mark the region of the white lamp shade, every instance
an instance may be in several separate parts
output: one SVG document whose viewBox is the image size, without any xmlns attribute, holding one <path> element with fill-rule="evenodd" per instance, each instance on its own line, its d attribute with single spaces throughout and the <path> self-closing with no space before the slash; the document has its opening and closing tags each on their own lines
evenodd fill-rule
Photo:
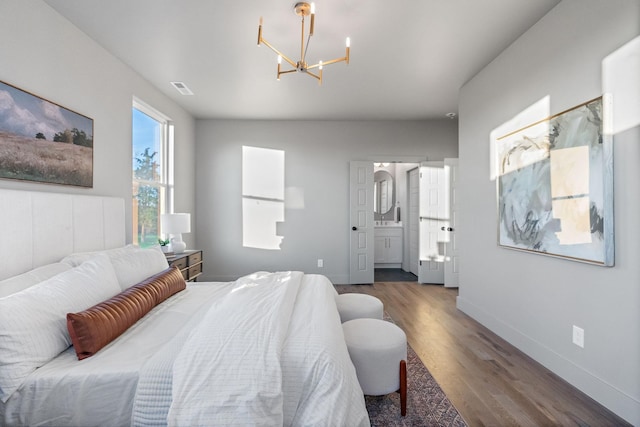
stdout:
<svg viewBox="0 0 640 427">
<path fill-rule="evenodd" d="M 168 234 L 173 234 L 190 233 L 190 226 L 191 222 L 189 213 L 174 213 L 172 214 L 161 214 L 161 229 L 163 233 Z"/>
</svg>

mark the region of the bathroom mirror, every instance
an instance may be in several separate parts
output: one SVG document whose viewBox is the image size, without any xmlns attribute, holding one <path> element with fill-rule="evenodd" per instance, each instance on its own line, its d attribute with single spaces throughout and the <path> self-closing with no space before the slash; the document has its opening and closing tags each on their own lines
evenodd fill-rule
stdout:
<svg viewBox="0 0 640 427">
<path fill-rule="evenodd" d="M 392 176 L 386 170 L 379 170 L 374 173 L 374 220 L 388 219 L 392 218 L 385 218 L 386 215 L 392 214 L 392 210 L 395 205 L 394 180 Z"/>
</svg>

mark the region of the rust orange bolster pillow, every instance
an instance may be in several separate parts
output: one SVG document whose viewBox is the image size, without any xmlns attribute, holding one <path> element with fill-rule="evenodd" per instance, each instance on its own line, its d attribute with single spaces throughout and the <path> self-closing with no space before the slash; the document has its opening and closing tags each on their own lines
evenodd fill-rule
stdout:
<svg viewBox="0 0 640 427">
<path fill-rule="evenodd" d="M 89 357 L 119 336 L 156 306 L 174 294 L 186 289 L 186 283 L 179 269 L 171 267 L 127 289 L 111 298 L 81 312 L 67 314 L 67 327 L 75 350 L 79 360 Z"/>
</svg>

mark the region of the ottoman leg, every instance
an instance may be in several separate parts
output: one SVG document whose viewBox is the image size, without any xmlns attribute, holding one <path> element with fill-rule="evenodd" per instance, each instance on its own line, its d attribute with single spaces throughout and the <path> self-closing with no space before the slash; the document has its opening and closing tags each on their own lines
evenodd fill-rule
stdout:
<svg viewBox="0 0 640 427">
<path fill-rule="evenodd" d="M 400 377 L 400 390 L 399 388 L 401 407 L 401 416 L 406 416 L 407 384 L 407 380 L 406 361 L 401 359 L 400 363 L 400 367 L 399 371 Z"/>
</svg>

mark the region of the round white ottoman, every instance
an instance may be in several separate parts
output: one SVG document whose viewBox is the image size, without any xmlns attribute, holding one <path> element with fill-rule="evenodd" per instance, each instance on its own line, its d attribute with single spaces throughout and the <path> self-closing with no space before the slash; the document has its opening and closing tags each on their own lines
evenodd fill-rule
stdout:
<svg viewBox="0 0 640 427">
<path fill-rule="evenodd" d="M 350 357 L 355 367 L 358 380 L 365 395 L 383 395 L 395 392 L 400 392 L 401 406 L 401 416 L 406 415 L 406 367 L 407 351 L 406 336 L 403 330 L 393 323 L 377 319 L 364 318 L 350 320 L 342 324 L 345 339 Z"/>
<path fill-rule="evenodd" d="M 342 323 L 353 319 L 364 318 L 383 319 L 383 303 L 377 298 L 371 295 L 355 293 L 347 293 L 345 294 L 336 295 L 336 302 Z"/>
</svg>

